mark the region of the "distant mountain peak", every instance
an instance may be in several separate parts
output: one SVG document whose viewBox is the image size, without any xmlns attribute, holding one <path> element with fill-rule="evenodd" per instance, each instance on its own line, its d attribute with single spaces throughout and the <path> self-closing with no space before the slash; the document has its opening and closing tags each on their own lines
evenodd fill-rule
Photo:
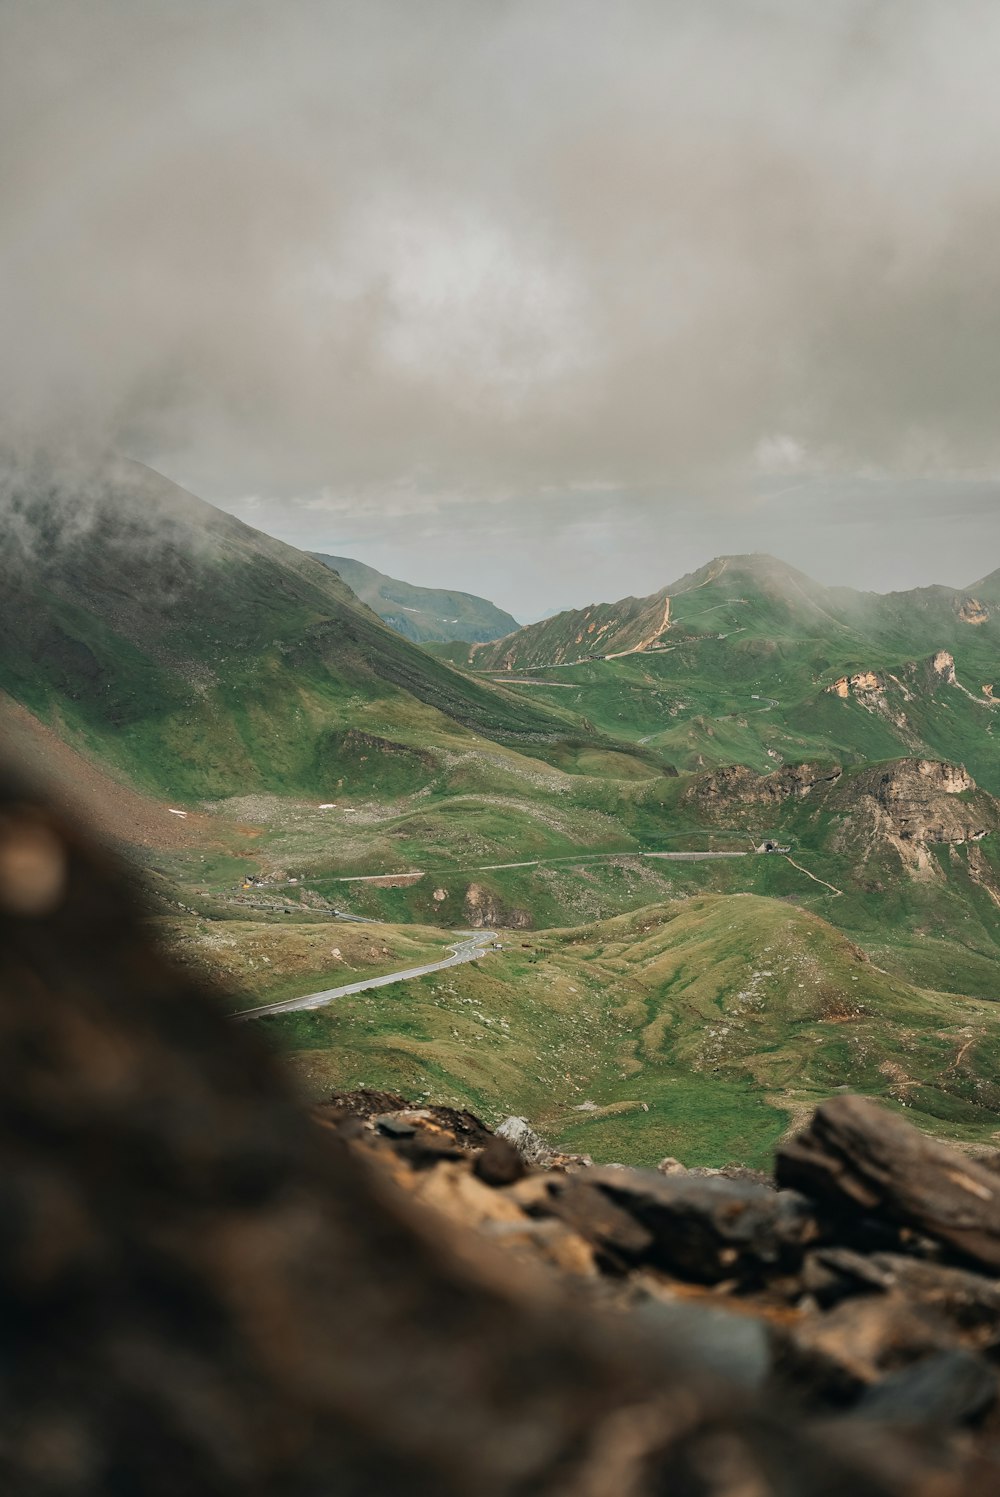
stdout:
<svg viewBox="0 0 1000 1497">
<path fill-rule="evenodd" d="M 397 632 L 417 642 L 492 641 L 517 630 L 520 626 L 513 617 L 488 600 L 471 593 L 418 586 L 389 576 L 366 564 L 350 558 L 322 553 L 312 553 L 314 557 L 339 575 L 366 604 Z"/>
</svg>

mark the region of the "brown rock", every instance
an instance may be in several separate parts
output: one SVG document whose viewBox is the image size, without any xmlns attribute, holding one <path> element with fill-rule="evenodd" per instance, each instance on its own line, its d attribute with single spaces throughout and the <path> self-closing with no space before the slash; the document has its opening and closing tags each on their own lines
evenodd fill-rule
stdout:
<svg viewBox="0 0 1000 1497">
<path fill-rule="evenodd" d="M 792 1191 L 777 1192 L 765 1186 L 719 1177 L 703 1179 L 692 1174 L 664 1176 L 653 1170 L 593 1169 L 588 1178 L 651 1231 L 655 1242 L 648 1252 L 649 1260 L 681 1276 L 705 1283 L 734 1278 L 757 1279 L 799 1264 L 805 1247 L 819 1235 L 810 1203 Z"/>
<path fill-rule="evenodd" d="M 513 1262 L 457 1250 L 472 1233 L 434 1233 L 431 1213 L 419 1211 L 329 1128 L 315 1127 L 253 1025 L 238 1025 L 150 946 L 146 924 L 123 879 L 77 832 L 0 775 L 0 820 L 41 819 L 59 846 L 66 873 L 61 896 L 48 911 L 0 908 L 0 1304 L 5 1335 L 0 1377 L 0 1468 L 5 1493 L 98 1497 L 117 1490 L 152 1497 L 294 1497 L 403 1490 L 455 1497 L 583 1491 L 584 1473 L 598 1460 L 614 1491 L 638 1482 L 648 1454 L 678 1426 L 676 1381 L 621 1329 L 614 1335 L 567 1312 L 560 1295 L 528 1293 Z M 614 1423 L 624 1409 L 646 1409 L 649 1437 L 622 1445 Z M 457 1161 L 411 1178 L 419 1183 L 454 1167 L 492 1205 L 502 1198 Z M 702 1395 L 685 1385 L 685 1418 L 696 1417 Z"/>
<path fill-rule="evenodd" d="M 475 1174 L 485 1183 L 493 1187 L 507 1186 L 521 1179 L 526 1174 L 526 1167 L 518 1151 L 505 1139 L 494 1136 L 487 1143 L 481 1152 L 476 1156 L 473 1167 Z"/>
<path fill-rule="evenodd" d="M 909 1123 L 868 1100 L 853 1095 L 835 1098 L 818 1108 L 808 1128 L 778 1149 L 776 1173 L 780 1184 L 800 1189 L 852 1213 L 884 1213 L 889 1219 L 913 1227 L 992 1270 L 1000 1270 L 1000 1181 L 995 1173 L 948 1146 L 926 1136 Z"/>
<path fill-rule="evenodd" d="M 536 1208 L 562 1220 L 600 1251 L 606 1265 L 619 1267 L 628 1262 L 640 1261 L 648 1254 L 655 1241 L 653 1233 L 633 1214 L 615 1203 L 607 1193 L 591 1182 L 589 1176 L 568 1176 L 550 1180 L 547 1197 Z"/>
<path fill-rule="evenodd" d="M 941 1321 L 914 1308 L 897 1292 L 848 1300 L 826 1313 L 807 1316 L 792 1328 L 783 1359 L 784 1374 L 802 1391 L 809 1389 L 836 1402 L 852 1402 L 864 1389 L 880 1380 L 887 1373 L 952 1346 L 948 1329 Z"/>
</svg>

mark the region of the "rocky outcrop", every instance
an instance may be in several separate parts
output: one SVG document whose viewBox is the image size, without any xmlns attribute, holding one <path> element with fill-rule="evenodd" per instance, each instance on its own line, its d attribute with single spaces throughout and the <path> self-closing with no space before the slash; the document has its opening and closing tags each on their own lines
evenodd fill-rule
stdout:
<svg viewBox="0 0 1000 1497">
<path fill-rule="evenodd" d="M 983 625 L 988 622 L 991 616 L 988 607 L 974 597 L 967 597 L 956 602 L 956 610 L 957 616 L 961 622 L 975 626 Z"/>
<path fill-rule="evenodd" d="M 507 906 L 496 892 L 477 882 L 468 884 L 464 899 L 465 918 L 472 929 L 488 928 L 529 929 L 533 922 L 529 911 L 519 908 Z"/>
<path fill-rule="evenodd" d="M 742 809 L 761 807 L 775 813 L 822 793 L 822 808 L 839 819 L 831 850 L 847 852 L 861 863 L 877 851 L 892 848 L 912 875 L 933 878 L 941 873 L 929 850 L 933 844 L 963 845 L 977 843 L 1000 828 L 1000 807 L 993 797 L 980 789 L 963 765 L 925 758 L 903 758 L 862 770 L 845 773 L 840 767 L 809 763 L 786 766 L 765 776 L 743 766 L 730 766 L 698 777 L 684 793 L 681 803 L 696 809 L 702 819 L 730 823 Z"/>
<path fill-rule="evenodd" d="M 469 1235 L 549 1283 L 571 1284 L 577 1308 L 602 1306 L 614 1314 L 622 1337 L 636 1321 L 657 1328 L 672 1359 L 680 1356 L 694 1385 L 711 1368 L 747 1392 L 758 1389 L 777 1419 L 789 1391 L 798 1403 L 800 1432 L 816 1414 L 832 1419 L 843 1448 L 861 1452 L 866 1493 L 965 1493 L 961 1450 L 976 1481 L 997 1480 L 995 1439 L 1000 1389 L 993 1351 L 1000 1328 L 998 1154 L 975 1160 L 923 1135 L 906 1121 L 859 1097 L 845 1095 L 821 1106 L 805 1129 L 779 1146 L 774 1177 L 747 1170 L 689 1170 L 672 1158 L 655 1170 L 552 1161 L 542 1153 L 509 1176 L 496 1147 L 502 1140 L 450 1138 L 435 1109 L 418 1109 L 408 1116 L 423 1119 L 423 1142 L 365 1101 L 333 1114 L 353 1149 L 436 1222 L 438 1231 Z M 796 1425 L 784 1423 L 777 1486 L 750 1433 L 741 1444 L 738 1473 L 723 1472 L 711 1485 L 678 1486 L 679 1462 L 662 1489 L 732 1497 L 742 1492 L 840 1493 L 843 1478 L 812 1470 L 801 1487 L 785 1443 Z M 598 1483 L 581 1491 L 609 1497 L 620 1489 Z"/>
<path fill-rule="evenodd" d="M 836 784 L 843 772 L 840 767 L 810 763 L 785 766 L 766 775 L 740 765 L 728 766 L 698 778 L 682 796 L 682 803 L 695 807 L 705 817 L 731 816 L 735 808 L 746 806 L 776 807 L 790 800 L 797 800 L 808 796 L 818 787 L 829 787 Z"/>
<path fill-rule="evenodd" d="M 976 783 L 962 765 L 924 759 L 902 759 L 854 777 L 854 788 L 871 797 L 883 811 L 894 834 L 905 841 L 961 843 L 980 840 L 990 829 L 995 820 L 995 811 L 976 801 L 969 803 L 954 798 L 977 790 Z"/>
<path fill-rule="evenodd" d="M 952 685 L 957 684 L 956 669 L 953 654 L 943 649 L 936 652 L 928 662 L 928 669 L 931 676 L 943 684 Z"/>
<path fill-rule="evenodd" d="M 871 671 L 863 671 L 850 676 L 843 676 L 826 688 L 826 692 L 844 698 L 851 696 L 862 698 L 868 698 L 885 691 L 885 683 L 882 677 Z"/>
<path fill-rule="evenodd" d="M 992 796 L 980 790 L 963 765 L 921 758 L 897 760 L 853 774 L 842 785 L 830 808 L 846 813 L 838 839 L 840 847 L 858 852 L 861 845 L 872 851 L 884 846 L 893 847 L 910 873 L 926 877 L 937 877 L 940 870 L 928 851 L 933 844 L 959 845 L 979 842 L 1000 827 L 1000 808 Z"/>
</svg>

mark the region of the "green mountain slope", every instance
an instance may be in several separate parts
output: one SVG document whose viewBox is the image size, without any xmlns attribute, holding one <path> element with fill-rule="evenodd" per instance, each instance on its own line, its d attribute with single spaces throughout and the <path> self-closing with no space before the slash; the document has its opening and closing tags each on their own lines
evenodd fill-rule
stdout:
<svg viewBox="0 0 1000 1497">
<path fill-rule="evenodd" d="M 640 652 L 655 647 L 668 626 L 669 612 L 666 591 L 644 598 L 627 598 L 612 604 L 595 604 L 581 610 L 569 610 L 526 627 L 492 644 L 475 646 L 469 651 L 468 662 L 480 670 L 517 670 L 568 664 L 591 658 L 608 658 Z"/>
<path fill-rule="evenodd" d="M 531 699 L 574 711 L 605 733 L 657 748 L 684 770 L 741 762 L 760 769 L 816 756 L 858 761 L 914 754 L 961 760 L 987 788 L 1000 792 L 1000 761 L 995 742 L 1000 651 L 1000 607 L 994 603 L 991 578 L 964 592 L 934 587 L 883 596 L 821 586 L 771 557 L 727 557 L 683 578 L 639 612 L 646 624 L 654 624 L 657 607 L 668 613 L 667 627 L 643 648 L 609 659 L 598 649 L 584 655 L 576 619 L 567 633 L 564 616 L 473 652 L 475 665 L 505 666 L 515 688 L 518 670 L 543 671 Z M 624 614 L 634 599 L 605 609 L 611 615 Z"/>
<path fill-rule="evenodd" d="M 666 807 L 667 847 L 702 846 L 711 835 L 719 846 L 748 849 L 770 841 L 787 850 L 789 856 L 752 856 L 725 866 L 726 885 L 793 899 L 815 910 L 857 940 L 887 969 L 939 990 L 994 997 L 1000 948 L 1000 803 L 975 783 L 963 766 L 913 757 L 847 767 L 827 762 L 788 766 L 765 774 L 740 766 L 729 766 L 642 792 Z"/>
<path fill-rule="evenodd" d="M 358 597 L 397 632 L 416 642 L 492 641 L 519 629 L 518 621 L 489 601 L 469 593 L 421 587 L 388 576 L 367 565 L 349 558 L 312 552 L 316 559 L 336 572 Z"/>
<path fill-rule="evenodd" d="M 863 670 L 866 654 L 874 648 L 885 661 L 968 646 L 971 664 L 988 664 L 1000 639 L 1000 621 L 989 603 L 1000 601 L 1000 572 L 966 590 L 931 587 L 883 595 L 823 586 L 787 564 L 767 555 L 722 556 L 647 598 L 629 598 L 555 616 L 525 628 L 500 643 L 470 651 L 469 660 L 479 669 L 511 670 L 672 648 L 686 640 L 748 634 L 751 640 L 821 642 L 833 658 Z"/>
<path fill-rule="evenodd" d="M 935 993 L 886 974 L 825 921 L 776 899 L 708 895 L 656 906 L 595 925 L 505 941 L 505 950 L 468 967 L 344 1000 L 332 1008 L 261 1021 L 295 1055 L 299 1073 L 314 1092 L 364 1084 L 449 1100 L 495 1119 L 510 1112 L 527 1115 L 562 1145 L 606 1161 L 627 1158 L 647 1165 L 670 1153 L 690 1164 L 763 1161 L 789 1121 L 841 1086 L 903 1105 L 920 1125 L 959 1139 L 992 1141 L 999 1101 L 1000 1031 L 991 1003 Z"/>
<path fill-rule="evenodd" d="M 413 788 L 430 774 L 426 753 L 436 745 L 480 735 L 515 744 L 544 740 L 564 727 L 549 711 L 462 674 L 393 632 L 326 566 L 197 499 L 141 465 L 117 461 L 85 479 L 67 480 L 39 471 L 8 470 L 0 487 L 0 689 L 147 788 L 179 797 L 267 789 L 320 794 L 358 770 L 369 780 L 377 763 L 385 789 Z"/>
</svg>

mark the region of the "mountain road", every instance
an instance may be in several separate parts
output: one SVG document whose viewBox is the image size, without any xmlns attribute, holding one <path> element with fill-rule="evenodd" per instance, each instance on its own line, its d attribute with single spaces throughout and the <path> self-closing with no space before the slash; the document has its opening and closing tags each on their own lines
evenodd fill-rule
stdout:
<svg viewBox="0 0 1000 1497">
<path fill-rule="evenodd" d="M 470 934 L 462 933 L 465 938 L 451 944 L 452 956 L 441 961 L 366 979 L 353 983 L 242 1011 L 232 1016 L 238 1020 L 296 1011 L 311 1010 L 324 1006 L 340 998 L 430 974 L 478 959 L 491 947 L 496 938 L 493 930 Z"/>
</svg>

